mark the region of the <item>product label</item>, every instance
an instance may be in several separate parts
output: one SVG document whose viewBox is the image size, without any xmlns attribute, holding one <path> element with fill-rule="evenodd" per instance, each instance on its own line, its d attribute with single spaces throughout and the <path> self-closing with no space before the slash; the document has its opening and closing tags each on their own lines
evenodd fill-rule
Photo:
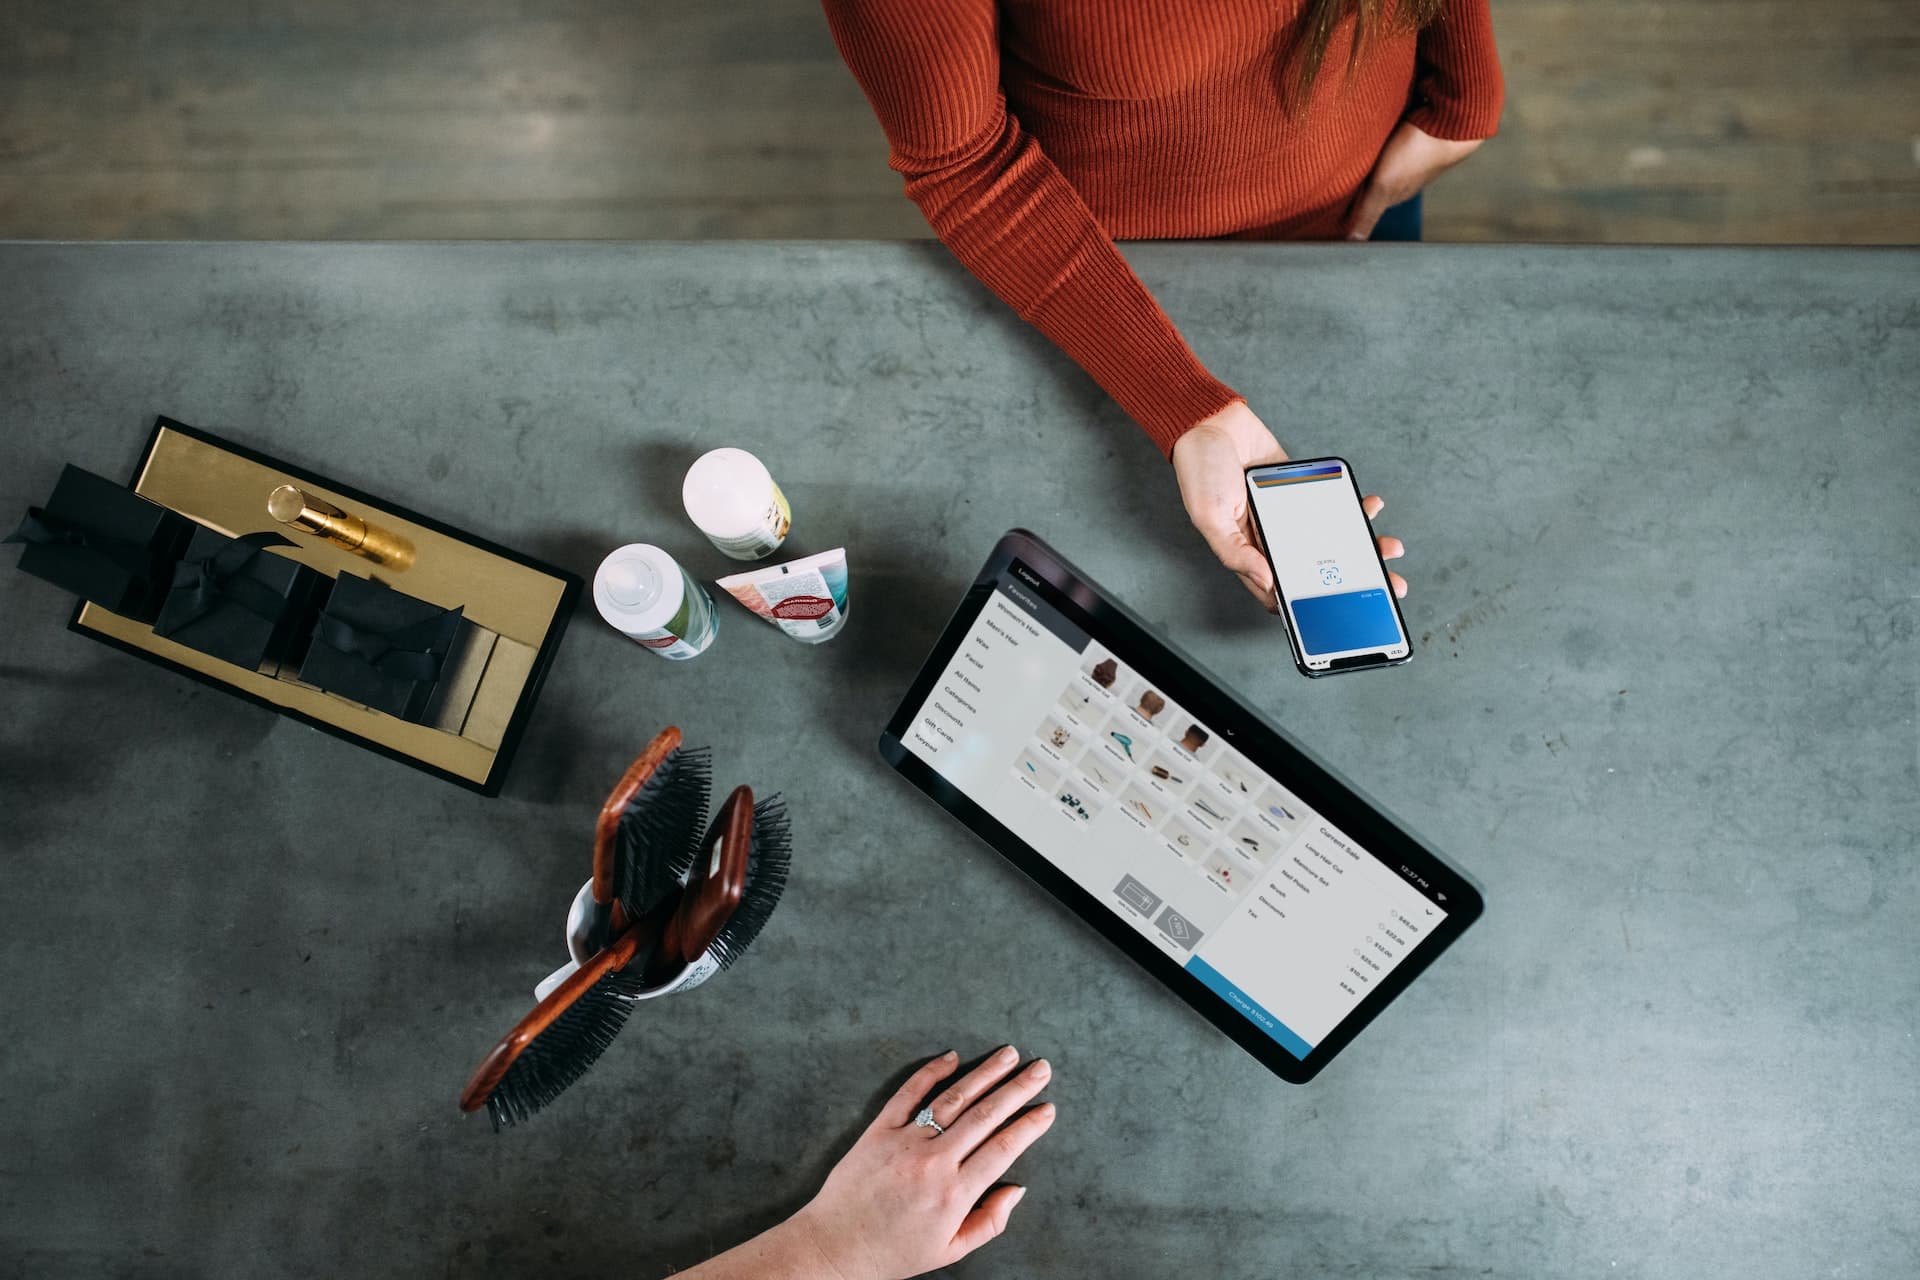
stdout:
<svg viewBox="0 0 1920 1280">
<path fill-rule="evenodd" d="M 772 613 L 777 618 L 785 620 L 817 620 L 833 611 L 834 607 L 832 600 L 823 596 L 799 595 L 782 600 L 772 605 Z"/>
<path fill-rule="evenodd" d="M 818 571 L 809 570 L 758 583 L 758 594 L 764 606 L 759 610 L 790 636 L 808 642 L 818 642 L 834 635 L 844 620 L 844 612 L 836 606 L 825 581 Z"/>
<path fill-rule="evenodd" d="M 705 589 L 686 576 L 683 569 L 684 593 L 681 607 L 663 629 L 649 632 L 626 632 L 630 639 L 668 660 L 685 660 L 696 657 L 710 645 L 717 630 L 717 621 Z"/>
<path fill-rule="evenodd" d="M 635 642 L 649 649 L 660 656 L 672 660 L 685 660 L 698 656 L 702 650 L 694 647 L 681 637 L 666 630 L 644 635 L 629 635 Z"/>
<path fill-rule="evenodd" d="M 633 1001 L 652 999 L 674 994 L 690 989 L 701 984 L 719 970 L 719 963 L 709 952 L 703 954 L 692 962 L 679 976 L 658 990 L 644 993 L 628 998 Z"/>
<path fill-rule="evenodd" d="M 843 551 L 835 551 L 777 566 L 720 579 L 717 583 L 748 609 L 804 643 L 820 643 L 835 636 L 847 618 L 847 578 Z"/>
<path fill-rule="evenodd" d="M 759 559 L 777 549 L 785 539 L 791 527 L 791 512 L 787 499 L 776 483 L 772 483 L 770 500 L 755 529 L 737 537 L 723 538 L 708 534 L 710 541 L 725 554 L 737 559 Z"/>
<path fill-rule="evenodd" d="M 770 481 L 771 493 L 771 505 L 769 513 L 769 521 L 773 537 L 776 545 L 785 539 L 791 527 L 791 510 L 787 499 L 777 483 Z"/>
<path fill-rule="evenodd" d="M 764 532 L 757 532 L 738 538 L 724 538 L 708 535 L 716 547 L 729 557 L 745 560 L 759 559 L 769 554 L 778 547 L 779 543 L 770 539 Z"/>
</svg>

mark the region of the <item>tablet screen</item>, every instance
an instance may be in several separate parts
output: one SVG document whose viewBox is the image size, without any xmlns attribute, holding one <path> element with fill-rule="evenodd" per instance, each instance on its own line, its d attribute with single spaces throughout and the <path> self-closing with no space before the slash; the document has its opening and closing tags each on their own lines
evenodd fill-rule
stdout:
<svg viewBox="0 0 1920 1280">
<path fill-rule="evenodd" d="M 1093 635 L 1088 615 L 1016 558 L 1003 570 L 956 650 L 899 736 L 904 747 L 1298 1060 L 1307 1056 L 1448 916 L 1443 902 L 1414 882 L 1418 871 L 1390 864 L 1232 746 L 1218 727 L 1185 707 L 1130 653 L 1115 651 Z"/>
</svg>

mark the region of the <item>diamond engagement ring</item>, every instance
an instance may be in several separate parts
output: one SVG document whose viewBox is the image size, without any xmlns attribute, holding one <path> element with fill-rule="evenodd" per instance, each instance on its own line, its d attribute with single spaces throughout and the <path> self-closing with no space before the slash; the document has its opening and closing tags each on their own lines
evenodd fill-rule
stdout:
<svg viewBox="0 0 1920 1280">
<path fill-rule="evenodd" d="M 944 1127 L 935 1120 L 930 1106 L 921 1109 L 916 1115 L 913 1122 L 915 1126 L 932 1128 L 937 1135 L 944 1133 Z"/>
</svg>

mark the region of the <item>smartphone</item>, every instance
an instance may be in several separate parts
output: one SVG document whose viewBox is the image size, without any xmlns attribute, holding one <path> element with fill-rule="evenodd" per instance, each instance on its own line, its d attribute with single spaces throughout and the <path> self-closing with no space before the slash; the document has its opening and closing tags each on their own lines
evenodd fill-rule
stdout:
<svg viewBox="0 0 1920 1280">
<path fill-rule="evenodd" d="M 1410 639 L 1361 503 L 1361 492 L 1346 461 L 1338 456 L 1246 467 L 1249 508 L 1273 573 L 1280 610 L 1298 671 L 1310 677 L 1405 663 L 1412 655 Z"/>
</svg>

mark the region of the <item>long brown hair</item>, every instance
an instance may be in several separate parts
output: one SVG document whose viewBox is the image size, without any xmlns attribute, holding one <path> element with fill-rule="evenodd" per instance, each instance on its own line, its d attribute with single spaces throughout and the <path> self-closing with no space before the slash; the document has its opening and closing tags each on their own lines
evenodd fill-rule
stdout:
<svg viewBox="0 0 1920 1280">
<path fill-rule="evenodd" d="M 1334 30 L 1350 16 L 1356 19 L 1345 70 L 1351 75 L 1366 43 L 1391 11 L 1391 31 L 1418 31 L 1437 19 L 1442 0 L 1304 0 L 1300 31 L 1288 85 L 1290 103 L 1297 109 L 1304 106 L 1320 71 Z"/>
</svg>

